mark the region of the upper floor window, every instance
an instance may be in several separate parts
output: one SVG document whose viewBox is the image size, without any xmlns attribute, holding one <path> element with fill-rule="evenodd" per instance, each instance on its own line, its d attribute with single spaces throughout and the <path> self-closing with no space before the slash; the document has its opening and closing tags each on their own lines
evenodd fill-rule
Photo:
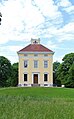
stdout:
<svg viewBox="0 0 74 119">
<path fill-rule="evenodd" d="M 39 54 L 34 54 L 35 57 L 39 56 L 37 55 Z"/>
<path fill-rule="evenodd" d="M 26 54 L 24 54 L 24 56 L 29 56 Z"/>
<path fill-rule="evenodd" d="M 28 61 L 26 59 L 24 62 L 24 67 L 27 68 L 28 66 Z"/>
<path fill-rule="evenodd" d="M 47 55 L 49 54 L 44 54 L 45 57 L 49 56 Z"/>
<path fill-rule="evenodd" d="M 44 61 L 44 68 L 48 68 L 48 61 Z"/>
<path fill-rule="evenodd" d="M 36 60 L 34 60 L 34 68 L 38 68 L 38 61 Z"/>
</svg>

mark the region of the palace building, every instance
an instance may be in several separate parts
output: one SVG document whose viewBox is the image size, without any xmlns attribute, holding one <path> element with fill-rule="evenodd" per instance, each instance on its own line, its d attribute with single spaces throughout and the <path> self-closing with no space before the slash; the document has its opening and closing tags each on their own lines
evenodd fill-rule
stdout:
<svg viewBox="0 0 74 119">
<path fill-rule="evenodd" d="M 41 44 L 40 43 L 40 39 L 31 39 L 31 44 L 30 44 L 24 48 L 19 51 L 18 50 L 19 64 L 19 71 L 18 86 L 41 86 L 45 87 L 43 86 L 49 86 L 47 87 L 53 86 L 53 56 L 54 52 L 51 50 L 47 48 Z"/>
</svg>

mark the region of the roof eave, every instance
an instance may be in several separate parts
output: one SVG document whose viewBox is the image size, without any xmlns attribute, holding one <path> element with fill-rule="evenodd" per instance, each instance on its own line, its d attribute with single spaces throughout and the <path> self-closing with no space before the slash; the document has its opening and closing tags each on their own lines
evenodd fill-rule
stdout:
<svg viewBox="0 0 74 119">
<path fill-rule="evenodd" d="M 56 52 L 36 52 L 38 51 L 34 52 L 30 52 L 24 51 L 26 52 L 23 51 L 17 52 L 19 54 L 29 54 L 27 53 L 32 54 L 34 53 L 39 54 L 54 54 Z"/>
</svg>

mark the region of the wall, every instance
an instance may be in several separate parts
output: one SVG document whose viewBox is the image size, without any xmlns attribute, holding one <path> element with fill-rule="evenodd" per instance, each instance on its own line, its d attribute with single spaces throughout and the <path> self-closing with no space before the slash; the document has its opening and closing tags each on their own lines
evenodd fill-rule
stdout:
<svg viewBox="0 0 74 119">
<path fill-rule="evenodd" d="M 39 73 L 39 78 L 40 76 L 38 84 L 39 83 L 40 84 L 44 84 L 43 74 L 46 72 L 47 74 L 48 72 L 48 82 L 46 82 L 44 83 L 53 84 L 53 63 L 52 65 L 53 59 L 53 54 L 48 54 L 48 56 L 43 56 L 45 55 L 40 53 L 40 55 L 39 53 L 37 57 L 36 58 L 32 52 L 32 54 L 28 54 L 28 56 L 24 56 L 24 54 L 19 54 L 19 84 L 25 84 L 23 83 L 32 84 L 33 82 L 32 73 L 36 72 Z M 28 81 L 26 82 L 24 82 L 24 73 L 28 73 Z M 28 60 L 28 68 L 24 68 L 24 60 Z M 34 68 L 34 60 L 38 60 L 38 68 Z M 44 60 L 48 60 L 48 68 L 44 68 Z"/>
</svg>

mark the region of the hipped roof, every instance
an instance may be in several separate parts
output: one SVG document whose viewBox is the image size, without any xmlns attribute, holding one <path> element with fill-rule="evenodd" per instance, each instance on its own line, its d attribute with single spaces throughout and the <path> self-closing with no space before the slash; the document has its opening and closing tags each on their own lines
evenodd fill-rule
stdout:
<svg viewBox="0 0 74 119">
<path fill-rule="evenodd" d="M 40 44 L 31 44 L 25 47 L 19 51 L 17 52 L 19 53 L 32 52 L 46 52 L 55 53 L 53 51 Z"/>
</svg>

